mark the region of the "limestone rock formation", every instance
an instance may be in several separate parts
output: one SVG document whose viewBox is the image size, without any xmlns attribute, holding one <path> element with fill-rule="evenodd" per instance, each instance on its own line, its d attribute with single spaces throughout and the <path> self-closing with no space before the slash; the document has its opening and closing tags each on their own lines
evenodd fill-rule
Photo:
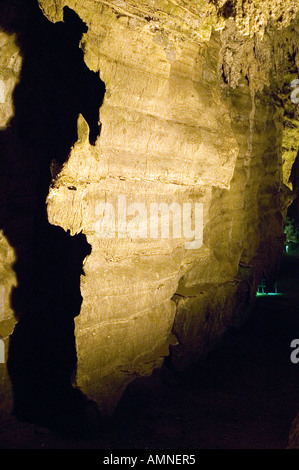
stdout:
<svg viewBox="0 0 299 470">
<path fill-rule="evenodd" d="M 173 365 L 181 369 L 206 353 L 229 327 L 241 323 L 254 299 L 257 286 L 264 274 L 273 279 L 281 255 L 283 222 L 291 196 L 286 187 L 283 167 L 294 162 L 296 149 L 285 135 L 284 106 L 276 104 L 272 96 L 288 84 L 285 77 L 291 67 L 286 62 L 287 53 L 296 45 L 296 22 L 290 26 L 296 10 L 278 3 L 270 13 L 253 10 L 245 3 L 245 24 L 235 7 L 229 12 L 229 2 L 222 2 L 218 11 L 208 2 L 200 7 L 192 1 L 187 8 L 169 1 L 153 8 L 153 2 L 101 3 L 87 5 L 76 5 L 77 12 L 89 27 L 82 44 L 87 65 L 99 73 L 106 86 L 104 103 L 100 110 L 101 134 L 95 147 L 78 141 L 48 196 L 49 220 L 74 234 L 84 231 L 93 251 L 85 262 L 81 286 L 83 298 L 81 313 L 76 320 L 78 362 L 77 381 L 89 395 L 108 406 L 106 396 L 116 389 L 118 395 L 135 375 L 149 373 L 161 362 L 171 346 Z M 110 201 L 116 208 L 118 195 L 124 195 L 129 202 L 202 202 L 204 210 L 203 246 L 197 250 L 184 250 L 184 240 L 158 240 L 98 239 L 95 232 L 96 208 L 99 201 Z M 61 19 L 62 7 L 55 12 L 49 3 L 41 2 L 44 11 L 53 22 Z M 283 25 L 274 21 L 284 14 Z M 174 333 L 178 344 L 172 346 Z M 75 192 L 69 190 L 70 185 L 77 188 Z M 135 282 L 128 282 L 131 273 Z M 284 141 L 284 158 L 281 145 Z"/>
<path fill-rule="evenodd" d="M 169 355 L 173 367 L 182 370 L 208 353 L 230 327 L 238 327 L 248 315 L 254 302 L 257 287 L 264 276 L 270 284 L 274 281 L 283 250 L 283 228 L 287 209 L 298 191 L 290 178 L 298 150 L 298 108 L 291 98 L 293 81 L 298 75 L 299 8 L 296 0 L 245 1 L 119 0 L 38 0 L 41 10 L 50 23 L 59 25 L 64 21 L 65 6 L 74 11 L 86 26 L 78 37 L 85 64 L 105 85 L 104 101 L 97 106 L 98 134 L 92 127 L 95 117 L 78 107 L 76 137 L 65 160 L 59 162 L 59 155 L 49 155 L 49 161 L 57 160 L 47 198 L 47 216 L 51 225 L 62 228 L 73 237 L 83 233 L 91 251 L 84 259 L 80 283 L 82 306 L 75 319 L 75 331 L 77 358 L 76 385 L 97 402 L 102 413 L 112 413 L 127 384 L 137 376 L 150 374 Z M 185 244 L 191 240 L 182 229 L 180 236 L 150 237 L 150 204 L 163 204 L 203 208 L 203 237 L 198 246 Z M 0 114 L 2 129 L 6 127 L 13 108 L 12 89 L 19 76 L 22 60 L 13 36 L 3 28 L 0 38 L 1 55 L 0 76 L 7 77 L 9 98 Z M 5 306 L 0 313 L 0 334 L 13 315 L 7 299 L 14 283 L 12 253 L 2 265 Z M 131 231 L 120 217 L 120 209 L 125 207 Z M 103 206 L 112 210 L 103 230 Z M 9 243 L 3 233 L 1 249 L 11 253 Z M 136 215 L 145 208 L 147 214 L 137 222 Z"/>
</svg>

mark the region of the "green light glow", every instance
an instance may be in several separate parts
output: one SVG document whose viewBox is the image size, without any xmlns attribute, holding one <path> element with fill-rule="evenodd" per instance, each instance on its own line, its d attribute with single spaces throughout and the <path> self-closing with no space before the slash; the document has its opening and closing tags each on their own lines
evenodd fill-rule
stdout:
<svg viewBox="0 0 299 470">
<path fill-rule="evenodd" d="M 257 292 L 256 295 L 257 296 L 265 296 L 263 297 L 268 296 L 281 296 L 285 294 L 279 293 L 261 293 Z"/>
</svg>

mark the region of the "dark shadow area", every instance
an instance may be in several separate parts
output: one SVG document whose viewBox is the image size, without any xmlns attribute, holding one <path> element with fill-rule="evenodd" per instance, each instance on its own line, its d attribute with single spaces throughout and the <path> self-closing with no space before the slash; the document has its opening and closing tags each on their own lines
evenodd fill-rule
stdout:
<svg viewBox="0 0 299 470">
<path fill-rule="evenodd" d="M 149 378 L 140 378 L 130 384 L 122 398 L 114 416 L 115 424 L 122 448 L 141 448 L 146 443 L 150 449 L 285 449 L 288 444 L 288 437 L 292 422 L 298 412 L 299 366 L 291 361 L 291 341 L 299 336 L 299 305 L 298 300 L 299 250 L 296 255 L 285 255 L 282 261 L 278 279 L 278 292 L 282 295 L 267 295 L 257 298 L 253 311 L 245 323 L 238 329 L 229 330 L 219 345 L 197 364 L 183 372 L 177 372 L 166 362 L 163 368 L 157 371 Z M 130 431 L 123 438 L 125 423 L 130 422 Z"/>
<path fill-rule="evenodd" d="M 0 448 L 48 449 L 104 449 L 104 455 L 110 455 L 107 449 L 130 449 L 132 456 L 132 449 L 160 449 L 163 454 L 173 454 L 166 449 L 178 449 L 179 454 L 190 454 L 194 452 L 181 452 L 182 449 L 285 449 L 288 444 L 288 437 L 291 425 L 298 412 L 299 364 L 291 361 L 291 342 L 299 334 L 299 294 L 298 290 L 299 272 L 299 250 L 296 255 L 284 255 L 278 279 L 278 290 L 285 295 L 277 296 L 266 295 L 257 298 L 253 313 L 240 328 L 228 331 L 220 345 L 191 369 L 178 373 L 166 366 L 157 370 L 149 377 L 136 378 L 126 389 L 112 417 L 103 429 L 102 435 L 98 433 L 90 439 L 63 439 L 51 432 L 40 434 L 28 427 L 23 427 L 18 423 L 0 430 Z"/>
<path fill-rule="evenodd" d="M 289 207 L 288 210 L 288 214 L 287 214 L 289 218 L 294 220 L 295 224 L 299 226 L 299 197 L 298 199 L 299 191 L 299 152 L 294 163 L 292 167 L 290 178 L 290 182 L 291 182 L 293 186 L 293 190 L 296 195 L 296 197 L 293 202 Z"/>
<path fill-rule="evenodd" d="M 12 0 L 0 2 L 0 28 L 10 34 L 14 33 L 23 58 L 21 79 L 13 94 L 15 113 L 6 131 L 0 132 L 1 159 L 0 164 L 0 226 L 16 254 L 16 262 L 14 266 L 18 284 L 12 293 L 11 301 L 18 322 L 11 337 L 7 364 L 13 387 L 14 399 L 14 413 L 18 419 L 61 430 L 71 429 L 80 431 L 86 424 L 86 409 L 93 406 L 72 383 L 76 368 L 76 349 L 74 331 L 74 319 L 80 312 L 81 305 L 80 280 L 84 258 L 90 253 L 91 248 L 83 234 L 72 237 L 62 229 L 49 224 L 46 211 L 46 200 L 51 182 L 50 164 L 54 158 L 61 166 L 67 159 L 71 148 L 77 140 L 77 120 L 79 113 L 83 115 L 90 128 L 90 143 L 94 145 L 99 133 L 99 109 L 103 101 L 105 87 L 98 74 L 89 70 L 84 62 L 83 53 L 79 46 L 82 35 L 88 30 L 86 25 L 70 8 L 64 7 L 64 21 L 53 24 L 43 15 L 36 0 Z"/>
</svg>

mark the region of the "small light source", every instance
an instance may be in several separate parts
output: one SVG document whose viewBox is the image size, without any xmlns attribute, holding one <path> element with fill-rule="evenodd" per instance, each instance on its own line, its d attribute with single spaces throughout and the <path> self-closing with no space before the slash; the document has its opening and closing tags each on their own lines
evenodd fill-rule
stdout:
<svg viewBox="0 0 299 470">
<path fill-rule="evenodd" d="M 0 341 L 0 364 L 4 364 L 5 362 L 5 345 L 3 340 L 1 338 Z"/>
<path fill-rule="evenodd" d="M 266 282 L 266 281 L 267 280 L 263 279 L 257 289 L 256 296 L 279 296 L 283 294 L 279 293 L 278 294 L 277 286 L 277 282 L 275 282 L 274 289 L 274 291 L 267 291 Z"/>
<path fill-rule="evenodd" d="M 5 84 L 4 80 L 0 78 L 0 104 L 4 104 L 5 102 Z"/>
</svg>

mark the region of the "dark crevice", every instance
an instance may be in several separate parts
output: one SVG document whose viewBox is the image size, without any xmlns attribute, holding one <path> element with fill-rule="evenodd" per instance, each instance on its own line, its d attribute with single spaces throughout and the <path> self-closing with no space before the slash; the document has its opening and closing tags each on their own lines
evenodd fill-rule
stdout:
<svg viewBox="0 0 299 470">
<path fill-rule="evenodd" d="M 222 65 L 222 76 L 221 74 L 224 83 L 227 84 L 229 83 L 227 78 L 226 75 L 224 68 L 224 65 Z"/>
<path fill-rule="evenodd" d="M 293 191 L 295 195 L 295 198 L 290 206 L 289 206 L 287 214 L 289 219 L 293 220 L 295 226 L 298 227 L 299 225 L 299 196 L 298 198 L 299 192 L 299 151 L 298 153 L 294 163 L 292 167 L 291 173 L 289 181 L 292 183 L 293 187 Z"/>
<path fill-rule="evenodd" d="M 0 226 L 16 254 L 15 271 L 18 284 L 12 293 L 11 301 L 18 322 L 11 337 L 7 364 L 13 388 L 14 398 L 14 413 L 18 419 L 62 430 L 81 431 L 87 425 L 86 418 L 92 404 L 72 383 L 77 363 L 74 329 L 74 317 L 79 315 L 82 301 L 80 290 L 80 278 L 84 259 L 92 250 L 83 233 L 72 237 L 62 229 L 49 224 L 46 211 L 46 200 L 51 182 L 50 166 L 54 158 L 61 166 L 68 158 L 71 148 L 77 140 L 77 121 L 79 113 L 83 115 L 90 128 L 90 143 L 94 145 L 99 135 L 99 109 L 103 101 L 105 87 L 98 74 L 89 70 L 84 61 L 83 53 L 79 46 L 82 35 L 87 31 L 87 27 L 75 12 L 65 6 L 64 13 L 64 22 L 53 24 L 43 15 L 36 0 L 6 0 L 0 5 L 0 28 L 9 33 L 15 33 L 23 60 L 21 79 L 13 94 L 15 114 L 6 130 L 0 133 L 1 156 L 0 169 L 1 189 L 0 212 Z"/>
<path fill-rule="evenodd" d="M 223 18 L 227 19 L 231 17 L 235 18 L 236 14 L 236 2 L 233 0 L 229 0 L 219 9 L 218 16 L 222 16 Z"/>
</svg>

